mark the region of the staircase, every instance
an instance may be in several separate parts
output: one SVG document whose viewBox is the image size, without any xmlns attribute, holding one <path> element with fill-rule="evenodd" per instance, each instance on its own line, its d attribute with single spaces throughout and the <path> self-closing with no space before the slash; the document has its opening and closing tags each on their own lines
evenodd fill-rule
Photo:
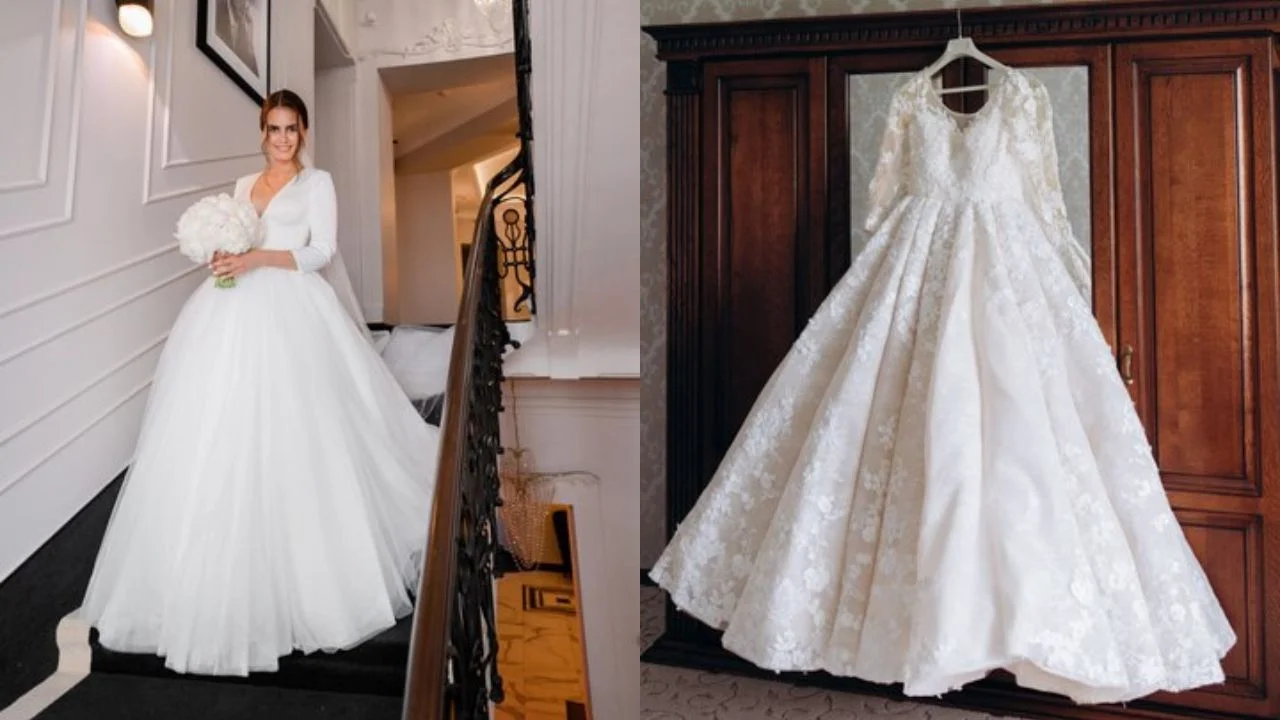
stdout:
<svg viewBox="0 0 1280 720">
<path fill-rule="evenodd" d="M 497 499 L 496 457 L 502 350 L 511 342 L 498 312 L 497 252 L 494 243 L 480 239 L 480 233 L 493 234 L 490 222 L 480 222 L 472 264 L 484 259 L 484 267 L 470 267 L 468 285 L 455 335 L 447 402 L 442 409 L 437 397 L 414 402 L 430 423 L 442 425 L 444 439 L 432 529 L 417 609 L 394 626 L 353 649 L 332 653 L 293 654 L 280 659 L 278 671 L 240 677 L 184 675 L 168 670 L 160 656 L 114 652 L 99 644 L 96 630 L 81 628 L 80 644 L 87 641 L 90 658 L 89 675 L 35 717 L 40 720 L 136 720 L 142 718 L 194 720 L 321 720 L 326 717 L 359 720 L 428 720 L 488 718 L 488 702 L 502 699 L 496 668 L 492 581 L 505 563 L 497 545 L 492 521 Z M 517 184 L 523 171 L 520 158 L 495 178 L 495 186 Z M 488 209 L 502 193 L 491 187 L 485 198 Z"/>
<path fill-rule="evenodd" d="M 533 310 L 533 194 L 529 100 L 530 55 L 526 0 L 513 1 L 521 148 L 516 158 L 489 182 L 478 218 L 453 340 L 445 402 L 433 397 L 414 403 L 429 421 L 443 429 L 440 466 L 423 571 L 414 612 L 383 633 L 350 650 L 333 653 L 294 654 L 280 659 L 278 671 L 238 677 L 183 675 L 168 670 L 159 656 L 113 652 L 101 646 L 96 635 L 71 616 L 58 629 L 64 659 L 55 680 L 75 685 L 34 717 L 40 720 L 324 720 L 482 720 L 502 697 L 502 682 L 497 673 L 494 580 L 506 563 L 496 540 L 498 427 L 502 401 L 502 355 L 515 344 L 502 317 L 501 281 L 513 272 L 524 291 L 515 305 Z M 512 201 L 525 203 L 523 237 L 506 239 L 496 230 L 495 209 Z M 90 668 L 70 668 L 87 650 Z"/>
<path fill-rule="evenodd" d="M 35 717 L 40 720 L 244 720 L 399 720 L 402 716 L 402 699 L 397 695 L 368 693 L 329 689 L 308 689 L 247 681 L 177 676 L 141 669 L 145 674 L 100 671 L 96 666 L 95 670 Z"/>
</svg>

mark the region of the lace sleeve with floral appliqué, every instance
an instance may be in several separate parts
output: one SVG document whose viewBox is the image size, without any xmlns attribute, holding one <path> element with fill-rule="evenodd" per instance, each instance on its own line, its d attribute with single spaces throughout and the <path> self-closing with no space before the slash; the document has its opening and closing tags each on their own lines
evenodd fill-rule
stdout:
<svg viewBox="0 0 1280 720">
<path fill-rule="evenodd" d="M 1045 86 L 1037 80 L 1030 79 L 1031 120 L 1021 134 L 1017 155 L 1023 159 L 1028 170 L 1025 176 L 1027 184 L 1026 197 L 1037 212 L 1046 233 L 1075 285 L 1086 301 L 1092 300 L 1092 274 L 1090 257 L 1077 238 L 1070 223 L 1063 195 L 1053 123 L 1052 101 Z"/>
<path fill-rule="evenodd" d="M 888 111 L 878 159 L 869 187 L 867 213 L 864 223 L 864 230 L 874 234 L 893 208 L 902 191 L 906 169 L 906 131 L 910 114 L 907 107 L 907 95 L 901 87 L 893 96 Z"/>
</svg>

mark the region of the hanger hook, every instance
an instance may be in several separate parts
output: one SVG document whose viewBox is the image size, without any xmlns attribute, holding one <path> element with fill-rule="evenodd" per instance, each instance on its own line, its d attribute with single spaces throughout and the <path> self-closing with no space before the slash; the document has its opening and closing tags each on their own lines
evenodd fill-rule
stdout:
<svg viewBox="0 0 1280 720">
<path fill-rule="evenodd" d="M 961 17 L 961 9 L 956 7 L 957 27 L 957 37 L 963 37 L 963 27 Z"/>
</svg>

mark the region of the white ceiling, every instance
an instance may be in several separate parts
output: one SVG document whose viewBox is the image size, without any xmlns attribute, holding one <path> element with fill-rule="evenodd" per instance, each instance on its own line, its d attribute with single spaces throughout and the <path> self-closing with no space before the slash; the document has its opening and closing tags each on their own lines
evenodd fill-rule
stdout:
<svg viewBox="0 0 1280 720">
<path fill-rule="evenodd" d="M 404 94 L 446 89 L 459 86 L 483 84 L 488 82 L 509 81 L 514 88 L 514 56 L 510 52 L 486 57 L 462 60 L 387 67 L 379 70 L 385 85 L 393 96 Z"/>
<path fill-rule="evenodd" d="M 425 172 L 449 169 L 481 159 L 503 150 L 515 143 L 518 124 L 513 56 L 505 54 L 480 59 L 387 68 L 380 72 L 392 97 L 396 168 L 405 172 Z"/>
</svg>

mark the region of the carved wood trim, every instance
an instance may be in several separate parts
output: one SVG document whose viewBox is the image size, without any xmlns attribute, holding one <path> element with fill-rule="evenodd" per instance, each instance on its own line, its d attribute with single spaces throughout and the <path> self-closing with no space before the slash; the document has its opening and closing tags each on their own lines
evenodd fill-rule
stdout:
<svg viewBox="0 0 1280 720">
<path fill-rule="evenodd" d="M 702 67 L 700 63 L 689 61 L 677 61 L 667 64 L 667 77 L 666 92 L 667 96 L 686 95 L 695 95 L 700 93 L 702 84 Z"/>
<path fill-rule="evenodd" d="M 667 228 L 668 270 L 667 373 L 666 382 L 668 417 L 682 419 L 682 432 L 667 432 L 667 530 L 670 537 L 697 501 L 704 483 L 700 482 L 702 433 L 699 417 L 699 369 L 702 362 L 696 318 L 701 317 L 699 269 L 702 166 L 702 66 L 695 62 L 674 62 L 667 65 L 667 144 L 673 151 L 667 153 Z M 708 631 L 695 620 L 667 604 L 667 631 L 677 636 L 699 638 Z"/>
<path fill-rule="evenodd" d="M 1198 36 L 1229 33 L 1280 33 L 1280 4 L 1272 0 L 1123 0 L 1109 3 L 1083 2 L 1051 6 L 1009 6 L 963 10 L 964 31 L 978 42 L 999 45 L 1059 43 L 1084 40 L 1128 40 L 1194 32 Z M 956 14 L 951 10 L 920 12 L 901 12 L 723 23 L 656 25 L 643 28 L 658 44 L 658 58 L 665 61 L 749 55 L 756 56 L 801 51 L 819 53 L 856 49 L 860 51 L 890 48 L 909 48 L 943 43 L 956 35 Z"/>
</svg>

